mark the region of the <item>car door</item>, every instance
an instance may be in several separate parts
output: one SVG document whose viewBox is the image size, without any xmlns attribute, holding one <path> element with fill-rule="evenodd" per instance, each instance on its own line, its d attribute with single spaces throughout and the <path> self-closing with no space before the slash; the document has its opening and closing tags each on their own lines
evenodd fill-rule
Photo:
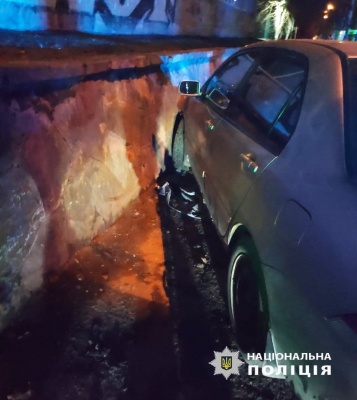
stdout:
<svg viewBox="0 0 357 400">
<path fill-rule="evenodd" d="M 201 97 L 190 98 L 184 111 L 185 120 L 186 142 L 186 148 L 189 155 L 192 169 L 196 178 L 200 185 L 205 197 L 206 203 L 211 214 L 214 219 L 215 209 L 215 199 L 211 196 L 212 190 L 207 191 L 207 172 L 211 163 L 210 154 L 211 144 L 212 138 L 221 131 L 220 126 L 231 95 L 236 90 L 236 86 L 239 82 L 251 68 L 255 61 L 254 57 L 255 51 L 238 57 L 234 56 L 225 62 L 212 76 L 204 86 Z"/>
<path fill-rule="evenodd" d="M 208 159 L 208 140 L 211 134 L 212 130 L 218 127 L 221 121 L 221 116 L 213 111 L 211 107 L 203 101 L 201 97 L 193 97 L 189 99 L 184 115 L 185 133 L 185 148 L 189 156 L 191 168 L 204 194 L 205 191 L 205 175 L 206 163 Z"/>
<path fill-rule="evenodd" d="M 218 87 L 209 81 L 205 89 L 207 94 L 205 100 L 214 113 L 220 114 L 221 120 L 219 126 L 211 130 L 207 136 L 205 153 L 202 162 L 204 167 L 205 185 L 205 193 L 213 219 L 221 235 L 225 234 L 231 220 L 254 182 L 274 160 L 282 150 L 293 133 L 298 119 L 307 72 L 307 64 L 296 54 L 282 50 L 263 49 L 260 51 L 255 49 L 251 52 L 245 52 L 237 56 L 236 63 L 241 64 L 243 58 L 245 63 L 250 60 L 250 67 L 231 84 L 230 90 L 226 90 L 224 94 L 228 99 L 228 105 L 224 110 L 216 102 L 216 96 L 212 99 L 211 92 Z"/>
</svg>

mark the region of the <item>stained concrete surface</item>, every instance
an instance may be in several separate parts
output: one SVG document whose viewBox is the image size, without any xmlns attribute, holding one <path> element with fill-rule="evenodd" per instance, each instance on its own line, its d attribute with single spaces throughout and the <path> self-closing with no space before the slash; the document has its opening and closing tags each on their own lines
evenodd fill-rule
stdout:
<svg viewBox="0 0 357 400">
<path fill-rule="evenodd" d="M 128 57 L 137 54 L 158 53 L 173 54 L 178 52 L 205 49 L 239 47 L 258 40 L 254 38 L 229 38 L 186 36 L 177 37 L 161 35 L 114 35 L 110 36 L 100 35 L 94 35 L 82 33 L 52 31 L 40 32 L 21 32 L 0 30 L 0 45 L 1 51 L 0 66 L 24 66 L 24 63 L 32 67 L 38 65 L 61 65 L 65 61 L 73 62 L 78 61 L 90 62 L 99 61 L 107 61 L 114 56 Z"/>
<path fill-rule="evenodd" d="M 169 47 L 170 43 L 167 38 L 149 43 L 147 38 L 143 39 L 147 46 L 134 41 L 125 41 L 132 50 L 142 47 L 143 53 L 134 53 L 130 57 L 114 47 L 104 48 L 105 39 L 91 36 L 69 35 L 51 34 L 26 35 L 22 33 L 5 38 L 1 32 L 0 42 L 8 44 L 2 50 L 21 50 L 20 56 L 9 60 L 16 64 L 7 65 L 6 56 L 2 58 L 3 65 L 0 69 L 0 188 L 2 231 L 0 239 L 0 331 L 18 307 L 30 297 L 32 292 L 41 287 L 43 273 L 51 269 L 60 269 L 74 251 L 113 223 L 130 201 L 138 196 L 139 191 L 148 187 L 156 178 L 169 143 L 179 95 L 177 88 L 171 81 L 170 69 L 174 65 L 176 75 L 190 73 L 195 76 L 207 76 L 223 58 L 224 49 L 180 55 L 180 63 L 167 55 L 164 62 L 157 53 L 144 53 L 158 45 Z M 54 42 L 65 48 L 53 48 Z M 119 44 L 121 39 L 117 38 L 112 43 Z"/>
<path fill-rule="evenodd" d="M 184 400 L 192 399 L 291 400 L 295 399 L 291 389 L 284 381 L 248 376 L 246 365 L 240 368 L 240 376 L 232 377 L 227 381 L 221 376 L 213 376 L 213 366 L 208 364 L 214 357 L 214 351 L 222 351 L 226 345 L 232 349 L 237 348 L 231 333 L 225 302 L 225 278 L 226 252 L 199 197 L 196 198 L 203 221 L 193 219 L 168 208 L 164 198 L 158 198 L 157 190 L 152 186 L 133 201 L 116 223 L 74 254 L 62 271 L 48 273 L 44 287 L 26 305 L 11 324 L 0 335 L 0 400 L 78 400 L 161 399 Z M 166 174 L 159 177 L 159 185 L 168 180 L 174 189 L 172 205 L 184 211 L 192 207 L 180 197 L 178 187 L 183 184 L 195 187 L 189 174 L 183 181 L 181 177 Z"/>
</svg>

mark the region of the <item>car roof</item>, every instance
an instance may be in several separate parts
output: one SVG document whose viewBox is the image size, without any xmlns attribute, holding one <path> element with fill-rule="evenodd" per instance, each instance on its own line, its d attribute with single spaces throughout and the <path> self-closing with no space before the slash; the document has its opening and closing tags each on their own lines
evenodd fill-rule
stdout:
<svg viewBox="0 0 357 400">
<path fill-rule="evenodd" d="M 357 58 L 357 42 L 349 41 L 326 40 L 298 39 L 293 39 L 289 40 L 280 40 L 272 41 L 274 40 L 262 41 L 249 46 L 249 47 L 254 46 L 280 47 L 287 48 L 293 50 L 304 50 L 304 48 L 307 50 L 312 48 L 312 46 L 319 46 L 331 49 L 340 52 L 344 53 L 348 58 Z"/>
</svg>

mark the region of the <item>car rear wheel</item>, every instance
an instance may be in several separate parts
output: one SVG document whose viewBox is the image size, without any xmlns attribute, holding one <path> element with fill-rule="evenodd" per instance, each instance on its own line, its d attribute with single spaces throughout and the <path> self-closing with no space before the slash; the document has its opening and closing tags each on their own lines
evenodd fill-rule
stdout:
<svg viewBox="0 0 357 400">
<path fill-rule="evenodd" d="M 180 172 L 184 172 L 188 171 L 189 167 L 187 165 L 186 160 L 186 156 L 184 140 L 184 120 L 182 116 L 178 116 L 175 123 L 172 140 L 172 157 L 173 165 L 176 171 Z"/>
<path fill-rule="evenodd" d="M 260 265 L 254 246 L 251 240 L 247 238 L 243 238 L 233 249 L 229 265 L 228 282 L 228 293 L 229 311 L 232 325 L 240 350 L 244 353 L 258 353 L 263 354 L 265 350 L 268 330 L 268 319 L 266 307 L 264 304 L 265 298 L 259 279 L 258 273 Z"/>
</svg>

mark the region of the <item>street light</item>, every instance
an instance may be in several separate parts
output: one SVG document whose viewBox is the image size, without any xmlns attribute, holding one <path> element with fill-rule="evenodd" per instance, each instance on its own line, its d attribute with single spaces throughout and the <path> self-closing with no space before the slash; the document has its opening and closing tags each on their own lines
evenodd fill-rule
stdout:
<svg viewBox="0 0 357 400">
<path fill-rule="evenodd" d="M 334 11 L 335 9 L 335 8 L 334 4 L 330 3 L 328 3 L 324 11 L 323 10 L 324 15 L 323 18 L 326 19 L 329 17 L 330 12 Z"/>
<path fill-rule="evenodd" d="M 330 11 L 335 9 L 335 7 L 332 3 L 328 3 L 327 6 L 327 10 Z"/>
<path fill-rule="evenodd" d="M 333 27 L 334 26 L 333 21 L 334 20 L 333 16 L 335 8 L 335 5 L 331 2 L 327 4 L 325 9 L 324 9 L 322 18 L 326 21 L 323 26 L 323 31 L 324 29 L 325 33 L 326 36 L 331 37 L 331 34 L 326 35 L 328 34 L 326 33 L 331 30 Z"/>
</svg>

